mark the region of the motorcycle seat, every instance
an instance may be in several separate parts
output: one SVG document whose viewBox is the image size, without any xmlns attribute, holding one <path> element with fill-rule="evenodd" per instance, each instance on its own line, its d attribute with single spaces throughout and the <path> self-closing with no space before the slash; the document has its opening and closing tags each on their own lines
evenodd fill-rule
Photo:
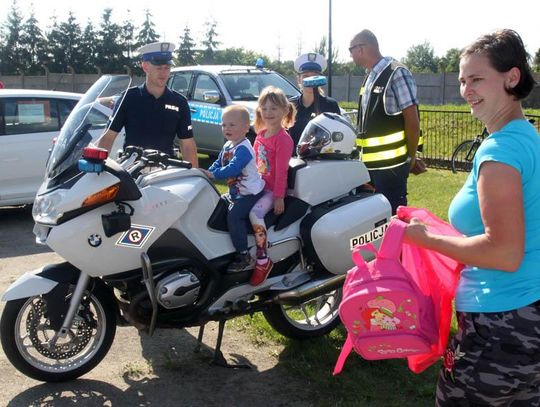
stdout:
<svg viewBox="0 0 540 407">
<path fill-rule="evenodd" d="M 303 217 L 308 212 L 309 204 L 297 198 L 290 196 L 284 198 L 285 208 L 284 214 L 276 215 L 271 210 L 264 218 L 267 229 L 274 225 L 274 230 L 281 230 Z M 229 203 L 227 199 L 222 196 L 207 223 L 210 228 L 221 231 L 228 232 L 227 219 L 227 212 Z M 252 234 L 251 226 L 248 221 L 248 233 Z"/>
</svg>

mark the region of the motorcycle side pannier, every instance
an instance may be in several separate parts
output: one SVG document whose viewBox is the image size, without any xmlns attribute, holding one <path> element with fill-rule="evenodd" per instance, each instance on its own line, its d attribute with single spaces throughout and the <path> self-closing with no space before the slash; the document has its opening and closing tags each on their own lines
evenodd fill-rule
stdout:
<svg viewBox="0 0 540 407">
<path fill-rule="evenodd" d="M 377 247 L 390 220 L 391 214 L 390 204 L 382 194 L 361 193 L 344 197 L 339 200 L 317 206 L 303 220 L 300 227 L 306 257 L 318 267 L 335 274 L 345 274 L 353 265 L 351 254 L 352 249 L 356 244 L 374 243 Z"/>
</svg>

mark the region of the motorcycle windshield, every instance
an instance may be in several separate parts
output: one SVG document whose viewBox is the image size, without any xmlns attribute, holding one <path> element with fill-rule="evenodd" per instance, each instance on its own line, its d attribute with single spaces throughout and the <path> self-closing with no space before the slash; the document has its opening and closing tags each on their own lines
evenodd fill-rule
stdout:
<svg viewBox="0 0 540 407">
<path fill-rule="evenodd" d="M 99 103 L 112 109 L 112 106 L 119 106 L 122 102 L 122 98 L 129 87 L 131 83 L 131 77 L 127 75 L 104 75 L 91 86 L 74 108 L 68 117 L 54 145 L 46 167 L 46 178 L 50 179 L 54 178 L 67 169 L 73 166 L 82 156 L 82 149 L 92 141 L 92 136 L 89 132 L 92 126 L 92 112 Z M 111 118 L 107 124 L 106 131 L 114 118 L 114 114 L 111 114 Z M 117 109 L 113 111 L 116 113 Z"/>
</svg>

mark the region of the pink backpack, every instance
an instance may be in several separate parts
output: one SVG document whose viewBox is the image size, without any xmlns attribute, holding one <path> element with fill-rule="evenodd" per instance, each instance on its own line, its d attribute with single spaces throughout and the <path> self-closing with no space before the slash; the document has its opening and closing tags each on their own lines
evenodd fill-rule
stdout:
<svg viewBox="0 0 540 407">
<path fill-rule="evenodd" d="M 433 303 L 430 296 L 422 291 L 400 263 L 401 248 L 406 223 L 398 219 L 393 219 L 386 231 L 378 252 L 372 244 L 359 245 L 354 248 L 352 256 L 356 266 L 349 270 L 343 288 L 343 298 L 339 308 L 339 315 L 348 333 L 347 339 L 340 354 L 334 370 L 334 375 L 340 373 L 347 358 L 353 348 L 364 358 L 370 360 L 394 358 L 405 358 L 409 356 L 428 353 L 438 338 Z M 362 248 L 376 253 L 376 258 L 367 264 L 359 253 Z"/>
</svg>

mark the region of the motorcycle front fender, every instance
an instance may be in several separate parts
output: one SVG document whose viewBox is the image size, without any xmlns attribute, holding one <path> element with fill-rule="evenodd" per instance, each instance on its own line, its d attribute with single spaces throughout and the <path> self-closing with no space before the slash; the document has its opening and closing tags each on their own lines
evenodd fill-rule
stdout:
<svg viewBox="0 0 540 407">
<path fill-rule="evenodd" d="M 80 271 L 72 265 L 67 263 L 51 264 L 34 270 L 24 274 L 13 283 L 9 287 L 2 297 L 2 301 L 10 301 L 34 296 L 47 294 L 60 283 L 76 283 Z"/>
</svg>

